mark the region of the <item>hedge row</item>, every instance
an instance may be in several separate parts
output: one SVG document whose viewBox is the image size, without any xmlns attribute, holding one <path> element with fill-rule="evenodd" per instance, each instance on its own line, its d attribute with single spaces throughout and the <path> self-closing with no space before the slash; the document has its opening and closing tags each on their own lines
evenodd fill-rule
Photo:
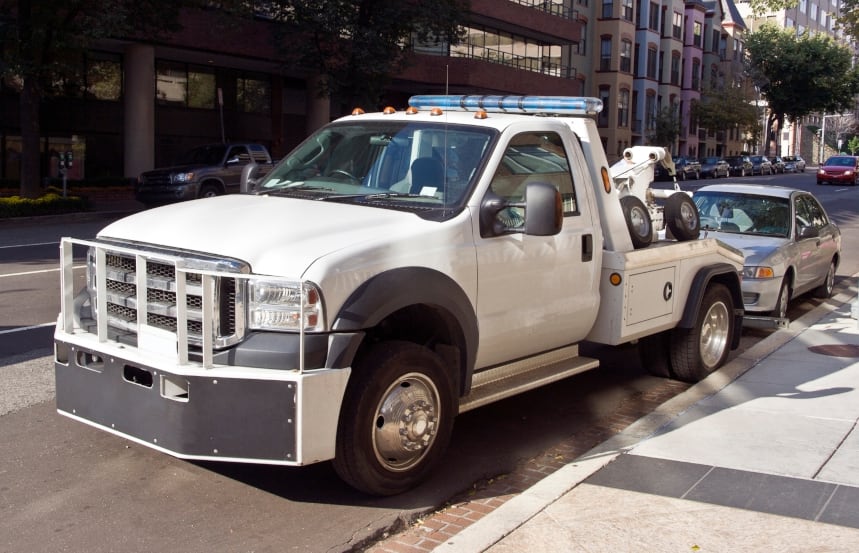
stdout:
<svg viewBox="0 0 859 553">
<path fill-rule="evenodd" d="M 67 188 L 102 188 L 125 187 L 134 184 L 135 179 L 123 177 L 95 177 L 86 179 L 74 180 L 67 180 Z M 20 189 L 20 181 L 9 179 L 0 179 L 0 189 L 7 191 L 16 191 Z M 45 179 L 45 183 L 51 187 L 62 188 L 62 179 L 56 178 Z"/>
<path fill-rule="evenodd" d="M 89 207 L 88 202 L 85 198 L 74 196 L 63 197 L 59 192 L 51 191 L 36 199 L 23 198 L 18 196 L 6 197 L 0 197 L 0 218 L 63 214 L 74 212 L 86 211 Z"/>
</svg>

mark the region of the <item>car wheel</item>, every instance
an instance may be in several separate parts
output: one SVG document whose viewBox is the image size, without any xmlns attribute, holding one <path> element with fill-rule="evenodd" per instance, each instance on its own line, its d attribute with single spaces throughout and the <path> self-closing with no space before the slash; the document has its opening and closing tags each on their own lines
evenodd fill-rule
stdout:
<svg viewBox="0 0 859 553">
<path fill-rule="evenodd" d="M 740 171 L 740 175 L 738 176 L 744 177 L 746 176 L 746 172 L 745 168 L 742 168 Z"/>
<path fill-rule="evenodd" d="M 343 480 L 358 490 L 375 495 L 391 495 L 403 492 L 424 479 L 441 458 L 451 436 L 456 406 L 455 385 L 440 357 L 428 348 L 409 342 L 392 341 L 375 345 L 360 359 L 352 374 L 343 402 L 338 428 L 333 466 Z"/>
<path fill-rule="evenodd" d="M 672 331 L 670 347 L 672 368 L 676 377 L 681 380 L 689 382 L 698 382 L 715 370 L 727 359 L 734 330 L 733 300 L 730 291 L 722 284 L 712 283 L 704 293 L 694 328 L 676 328 Z"/>
<path fill-rule="evenodd" d="M 790 287 L 786 276 L 781 286 L 775 308 L 771 313 L 772 317 L 782 318 L 786 318 L 788 306 L 791 294 Z"/>
<path fill-rule="evenodd" d="M 216 185 L 210 184 L 206 184 L 201 187 L 199 195 L 200 198 L 208 198 L 215 197 L 220 195 L 220 189 Z"/>
<path fill-rule="evenodd" d="M 665 203 L 665 209 L 666 221 L 668 228 L 673 236 L 679 241 L 687 241 L 697 239 L 700 233 L 700 217 L 696 206 L 690 197 L 686 194 L 682 192 L 677 192 L 668 197 Z"/>
<path fill-rule="evenodd" d="M 825 299 L 831 297 L 834 287 L 834 279 L 836 271 L 836 264 L 834 258 L 831 262 L 827 273 L 822 284 L 813 291 L 813 295 L 817 298 Z"/>
</svg>

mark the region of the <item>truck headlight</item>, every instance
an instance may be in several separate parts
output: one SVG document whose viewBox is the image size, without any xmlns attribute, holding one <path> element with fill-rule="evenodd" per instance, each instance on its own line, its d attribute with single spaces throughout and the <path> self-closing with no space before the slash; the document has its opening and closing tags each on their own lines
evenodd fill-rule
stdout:
<svg viewBox="0 0 859 553">
<path fill-rule="evenodd" d="M 303 326 L 304 331 L 318 331 L 324 329 L 324 311 L 321 296 L 317 287 L 311 283 L 288 282 L 265 280 L 250 280 L 249 323 L 252 329 L 284 331 L 298 331 Z"/>
<path fill-rule="evenodd" d="M 751 279 L 770 279 L 775 277 L 773 267 L 764 266 L 744 266 L 743 271 L 743 277 Z"/>
<path fill-rule="evenodd" d="M 194 172 L 186 172 L 184 173 L 178 173 L 173 175 L 173 183 L 184 183 L 191 182 L 194 178 Z"/>
</svg>

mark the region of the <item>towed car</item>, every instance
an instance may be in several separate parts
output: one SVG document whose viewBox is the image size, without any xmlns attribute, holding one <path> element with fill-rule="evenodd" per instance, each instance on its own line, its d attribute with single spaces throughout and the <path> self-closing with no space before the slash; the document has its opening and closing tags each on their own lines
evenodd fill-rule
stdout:
<svg viewBox="0 0 859 553">
<path fill-rule="evenodd" d="M 813 292 L 816 297 L 825 298 L 832 294 L 835 274 L 841 257 L 841 233 L 817 199 L 810 193 L 795 189 L 765 185 L 724 184 L 704 186 L 695 192 L 693 198 L 700 215 L 702 237 L 715 238 L 742 251 L 744 255 L 742 290 L 744 308 L 747 313 L 785 318 L 790 300 L 808 292 Z"/>
<path fill-rule="evenodd" d="M 701 163 L 701 176 L 713 178 L 728 177 L 730 172 L 729 165 L 722 157 L 715 156 L 704 157 Z"/>
</svg>

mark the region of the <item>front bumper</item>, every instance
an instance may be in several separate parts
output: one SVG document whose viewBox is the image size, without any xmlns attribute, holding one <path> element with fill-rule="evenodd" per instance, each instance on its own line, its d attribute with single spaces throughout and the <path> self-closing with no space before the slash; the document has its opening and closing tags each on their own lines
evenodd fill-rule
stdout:
<svg viewBox="0 0 859 553">
<path fill-rule="evenodd" d="M 333 458 L 339 409 L 351 369 L 282 370 L 216 365 L 208 369 L 197 363 L 180 364 L 168 358 L 145 354 L 134 348 L 111 342 L 99 342 L 94 335 L 85 333 L 67 334 L 58 326 L 55 336 L 55 365 L 57 409 L 59 413 L 155 449 L 186 459 L 231 461 L 289 465 L 302 465 Z"/>
<path fill-rule="evenodd" d="M 781 278 L 763 279 L 756 279 L 744 278 L 741 284 L 744 307 L 745 312 L 758 313 L 767 313 L 773 311 L 776 307 L 782 280 Z"/>
<path fill-rule="evenodd" d="M 188 183 L 183 185 L 146 185 L 137 187 L 135 191 L 135 196 L 137 200 L 145 204 L 164 204 L 194 199 L 199 195 L 199 183 Z"/>
</svg>

